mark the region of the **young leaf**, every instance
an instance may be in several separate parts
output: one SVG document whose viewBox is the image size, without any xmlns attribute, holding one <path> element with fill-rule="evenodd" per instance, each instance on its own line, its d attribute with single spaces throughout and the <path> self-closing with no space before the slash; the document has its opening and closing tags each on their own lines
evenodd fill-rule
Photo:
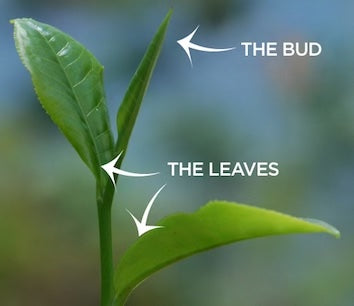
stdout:
<svg viewBox="0 0 354 306">
<path fill-rule="evenodd" d="M 100 166 L 112 158 L 114 146 L 107 111 L 103 83 L 103 68 L 93 55 L 74 39 L 53 27 L 30 19 L 16 19 L 12 21 L 14 25 L 14 37 L 18 53 L 23 63 L 30 72 L 36 92 L 43 107 L 70 142 L 83 160 L 95 175 L 97 179 L 101 178 Z"/>
<path fill-rule="evenodd" d="M 124 152 L 118 162 L 121 164 L 128 146 L 129 139 L 131 134 L 143 99 L 146 91 L 149 85 L 152 74 L 161 51 L 166 32 L 172 13 L 172 11 L 170 10 L 158 29 L 145 54 L 140 64 L 131 81 L 117 115 L 118 142 L 116 148 L 117 153 Z"/>
<path fill-rule="evenodd" d="M 336 229 L 322 221 L 300 219 L 273 211 L 234 203 L 214 201 L 208 204 L 193 214 L 178 214 L 166 218 L 157 224 L 165 228 L 146 233 L 124 254 L 117 268 L 115 281 L 116 287 L 115 305 L 122 306 L 130 293 L 139 283 L 152 274 L 166 266 L 191 255 L 223 245 L 242 240 L 272 235 L 278 235 L 296 233 L 328 233 L 336 237 L 340 235 Z"/>
</svg>

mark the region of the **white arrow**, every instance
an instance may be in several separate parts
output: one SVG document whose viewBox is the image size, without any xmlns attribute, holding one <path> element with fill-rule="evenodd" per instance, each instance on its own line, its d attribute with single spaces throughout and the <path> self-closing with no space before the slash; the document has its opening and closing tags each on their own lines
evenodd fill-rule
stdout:
<svg viewBox="0 0 354 306">
<path fill-rule="evenodd" d="M 155 173 L 151 173 L 145 174 L 130 172 L 119 169 L 115 167 L 115 166 L 117 162 L 121 156 L 123 152 L 123 150 L 117 157 L 110 162 L 106 164 L 101 166 L 101 168 L 103 168 L 109 176 L 111 179 L 115 187 L 115 181 L 114 174 L 116 174 L 126 176 L 139 178 L 143 177 L 147 177 L 157 175 L 159 174 L 159 172 Z"/>
<path fill-rule="evenodd" d="M 189 59 L 192 66 L 193 68 L 193 64 L 191 56 L 190 49 L 193 49 L 198 51 L 207 52 L 224 52 L 231 51 L 237 48 L 233 47 L 234 48 L 215 49 L 217 48 L 209 48 L 198 45 L 191 42 L 192 39 L 199 27 L 199 24 L 194 31 L 190 34 L 184 38 L 177 41 L 178 44 L 183 48 L 187 55 Z"/>
<path fill-rule="evenodd" d="M 146 232 L 159 228 L 163 228 L 163 226 L 155 226 L 147 225 L 147 219 L 150 211 L 155 200 L 159 194 L 166 185 L 166 184 L 160 188 L 152 198 L 148 204 L 145 210 L 141 221 L 135 218 L 135 217 L 127 208 L 127 212 L 130 214 L 134 221 L 136 225 L 138 231 L 138 235 L 139 237 L 146 233 Z"/>
</svg>

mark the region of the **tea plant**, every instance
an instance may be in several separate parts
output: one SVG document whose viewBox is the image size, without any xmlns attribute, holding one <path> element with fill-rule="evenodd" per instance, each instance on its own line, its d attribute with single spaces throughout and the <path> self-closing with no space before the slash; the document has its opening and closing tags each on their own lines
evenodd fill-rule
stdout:
<svg viewBox="0 0 354 306">
<path fill-rule="evenodd" d="M 29 19 L 13 19 L 15 42 L 20 58 L 31 75 L 35 90 L 43 107 L 68 140 L 91 171 L 96 180 L 96 198 L 98 213 L 101 261 L 101 306 L 120 306 L 124 305 L 131 291 L 142 281 L 158 270 L 181 259 L 209 249 L 241 240 L 271 235 L 324 232 L 339 237 L 339 231 L 321 221 L 300 219 L 276 212 L 241 204 L 219 201 L 210 202 L 195 213 L 187 214 L 178 214 L 167 217 L 158 223 L 163 229 L 148 232 L 138 239 L 125 253 L 118 264 L 115 273 L 113 267 L 111 221 L 111 208 L 115 189 L 107 174 L 102 170 L 101 166 L 112 160 L 118 154 L 123 152 L 116 166 L 120 168 L 128 147 L 129 140 L 144 96 L 160 53 L 171 15 L 171 10 L 158 29 L 133 77 L 117 114 L 118 140 L 114 140 L 109 121 L 103 82 L 103 67 L 85 47 L 66 34 L 51 26 Z"/>
</svg>

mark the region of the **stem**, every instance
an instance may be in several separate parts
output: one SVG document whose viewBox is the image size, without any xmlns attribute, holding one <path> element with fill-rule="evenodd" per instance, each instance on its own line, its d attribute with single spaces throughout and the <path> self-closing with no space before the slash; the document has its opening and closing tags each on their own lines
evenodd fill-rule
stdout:
<svg viewBox="0 0 354 306">
<path fill-rule="evenodd" d="M 98 191 L 97 198 L 98 218 L 99 228 L 100 251 L 101 271 L 101 306 L 111 306 L 113 301 L 114 293 L 114 280 L 113 263 L 112 240 L 111 217 L 111 210 L 114 192 L 114 188 L 108 183 L 106 187 L 102 197 Z"/>
</svg>

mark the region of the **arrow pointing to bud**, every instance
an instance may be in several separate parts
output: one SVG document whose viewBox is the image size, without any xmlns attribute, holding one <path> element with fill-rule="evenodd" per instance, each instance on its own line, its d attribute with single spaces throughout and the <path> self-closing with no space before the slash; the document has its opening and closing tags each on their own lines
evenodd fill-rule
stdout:
<svg viewBox="0 0 354 306">
<path fill-rule="evenodd" d="M 178 40 L 177 43 L 183 48 L 186 53 L 188 57 L 192 67 L 193 67 L 193 64 L 191 56 L 190 49 L 193 49 L 198 51 L 207 52 L 224 52 L 231 51 L 237 48 L 234 47 L 230 48 L 219 49 L 213 48 L 209 48 L 198 45 L 191 42 L 192 39 L 199 28 L 199 24 L 194 31 L 190 34 L 182 39 Z"/>
<path fill-rule="evenodd" d="M 115 181 L 114 174 L 116 174 L 131 177 L 139 178 L 152 176 L 160 174 L 158 173 L 160 172 L 155 173 L 151 173 L 145 174 L 130 172 L 119 169 L 115 167 L 115 166 L 117 162 L 121 156 L 123 152 L 123 150 L 117 157 L 110 162 L 100 167 L 108 174 L 114 185 L 115 187 Z"/>
<path fill-rule="evenodd" d="M 166 185 L 165 183 L 158 191 L 157 191 L 148 204 L 145 210 L 141 221 L 139 221 L 127 208 L 127 212 L 130 214 L 134 221 L 136 225 L 139 237 L 148 232 L 155 229 L 159 228 L 163 228 L 163 226 L 157 226 L 147 225 L 147 219 L 153 204 L 159 194 L 163 189 Z"/>
</svg>

